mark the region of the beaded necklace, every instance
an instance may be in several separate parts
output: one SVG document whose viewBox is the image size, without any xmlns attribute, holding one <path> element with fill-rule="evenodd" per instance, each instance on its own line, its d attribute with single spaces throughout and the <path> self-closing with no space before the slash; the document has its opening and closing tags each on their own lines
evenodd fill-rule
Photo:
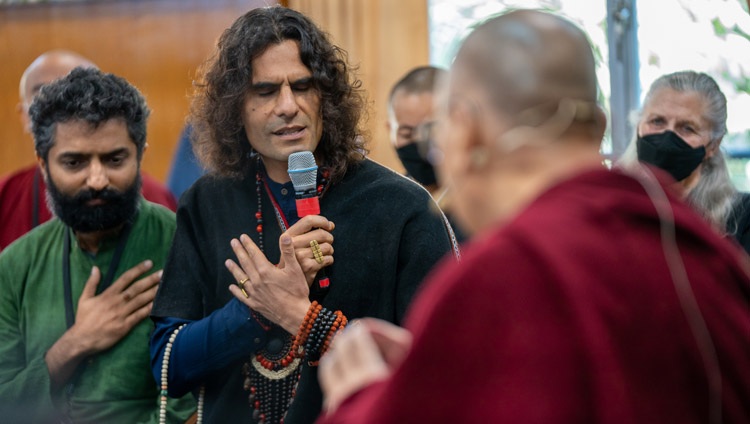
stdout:
<svg viewBox="0 0 750 424">
<path fill-rule="evenodd" d="M 253 410 L 253 420 L 261 424 L 283 423 L 287 412 L 296 394 L 296 390 L 300 380 L 304 348 L 295 337 L 258 314 L 253 315 L 268 332 L 269 342 L 243 366 L 244 389 L 249 392 L 248 400 Z M 262 172 L 263 168 L 259 158 L 256 176 L 256 192 L 258 208 L 255 214 L 259 249 L 264 252 L 262 204 L 262 192 L 264 187 L 273 207 L 277 222 L 282 232 L 286 231 L 289 225 L 285 215 L 276 200 Z M 318 175 L 319 183 L 317 187 L 318 196 L 322 196 L 326 189 L 329 172 L 323 169 Z"/>
<path fill-rule="evenodd" d="M 283 423 L 286 413 L 294 398 L 301 373 L 301 366 L 305 348 L 311 351 L 318 351 L 322 344 L 326 349 L 335 331 L 346 325 L 346 319 L 337 310 L 336 327 L 324 338 L 316 337 L 314 346 L 310 344 L 311 340 L 301 339 L 291 335 L 260 315 L 252 313 L 264 329 L 270 332 L 269 343 L 243 366 L 244 382 L 244 389 L 250 392 L 248 399 L 253 411 L 253 420 L 260 424 Z M 258 171 L 256 175 L 256 194 L 258 201 L 258 209 L 255 215 L 258 238 L 258 247 L 264 252 L 262 208 L 262 190 L 261 185 L 265 185 L 268 195 L 272 202 L 277 220 L 283 232 L 288 228 L 287 220 L 277 203 L 261 172 L 262 164 L 258 157 Z M 168 377 L 169 361 L 173 344 L 178 334 L 186 324 L 183 324 L 172 333 L 165 348 L 165 353 L 162 361 L 160 394 L 159 423 L 166 424 L 168 388 Z M 311 307 L 315 312 L 307 316 L 303 325 L 323 326 L 316 319 L 320 313 L 327 310 L 314 302 Z M 322 170 L 318 177 L 320 183 L 317 188 L 318 197 L 322 197 L 328 187 L 329 170 Z M 205 398 L 205 387 L 201 385 L 197 405 L 197 423 L 201 424 L 203 420 L 203 410 Z M 312 330 L 308 327 L 306 335 Z M 316 360 L 312 365 L 318 365 Z"/>
</svg>

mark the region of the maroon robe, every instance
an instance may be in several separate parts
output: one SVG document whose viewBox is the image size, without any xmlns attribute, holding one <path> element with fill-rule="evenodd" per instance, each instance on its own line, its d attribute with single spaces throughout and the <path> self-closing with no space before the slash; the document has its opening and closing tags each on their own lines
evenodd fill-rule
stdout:
<svg viewBox="0 0 750 424">
<path fill-rule="evenodd" d="M 34 227 L 34 187 L 35 173 L 37 176 L 37 198 L 38 212 L 36 226 L 51 219 L 52 215 L 47 206 L 45 194 L 46 188 L 44 180 L 38 169 L 38 165 L 34 164 L 13 173 L 0 180 L 0 252 L 12 242 L 29 231 Z M 176 212 L 177 203 L 174 197 L 165 186 L 153 178 L 142 172 L 142 191 L 144 198 L 152 202 L 160 204 Z"/>
<path fill-rule="evenodd" d="M 414 334 L 412 350 L 390 379 L 368 387 L 346 400 L 334 415 L 321 418 L 320 423 L 641 423 L 709 423 L 709 397 L 707 373 L 666 263 L 660 237 L 660 223 L 653 204 L 637 181 L 616 172 L 596 171 L 581 174 L 548 190 L 505 227 L 497 228 L 464 249 L 462 262 L 445 261 L 434 271 L 410 312 L 405 326 Z M 750 423 L 750 282 L 743 253 L 734 244 L 720 237 L 686 205 L 671 198 L 681 258 L 716 351 L 721 377 L 723 423 Z"/>
</svg>

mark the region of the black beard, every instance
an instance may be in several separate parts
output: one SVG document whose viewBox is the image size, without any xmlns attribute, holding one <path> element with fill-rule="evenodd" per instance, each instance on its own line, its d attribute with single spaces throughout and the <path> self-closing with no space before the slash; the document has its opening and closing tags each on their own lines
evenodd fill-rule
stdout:
<svg viewBox="0 0 750 424">
<path fill-rule="evenodd" d="M 47 189 L 46 196 L 49 207 L 60 220 L 75 231 L 85 233 L 112 229 L 134 218 L 137 212 L 140 198 L 141 186 L 141 177 L 139 172 L 134 182 L 123 192 L 111 189 L 104 189 L 99 191 L 91 190 L 84 190 L 72 196 L 68 196 L 60 191 L 50 177 L 46 179 Z M 89 206 L 85 203 L 93 199 L 100 199 L 106 202 L 100 205 Z M 48 168 L 46 175 L 50 176 Z"/>
</svg>

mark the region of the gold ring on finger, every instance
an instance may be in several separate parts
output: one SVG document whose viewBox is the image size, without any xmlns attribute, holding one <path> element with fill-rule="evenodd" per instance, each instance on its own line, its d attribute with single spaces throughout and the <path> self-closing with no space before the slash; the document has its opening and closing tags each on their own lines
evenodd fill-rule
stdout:
<svg viewBox="0 0 750 424">
<path fill-rule="evenodd" d="M 245 297 L 247 298 L 249 297 L 247 293 L 244 288 L 244 284 L 248 281 L 249 281 L 249 277 L 246 277 L 242 279 L 237 283 Z"/>
<path fill-rule="evenodd" d="M 318 240 L 313 240 L 310 242 L 310 246 L 312 250 L 313 256 L 316 261 L 319 265 L 323 263 L 323 255 L 318 242 L 316 241 Z"/>
</svg>

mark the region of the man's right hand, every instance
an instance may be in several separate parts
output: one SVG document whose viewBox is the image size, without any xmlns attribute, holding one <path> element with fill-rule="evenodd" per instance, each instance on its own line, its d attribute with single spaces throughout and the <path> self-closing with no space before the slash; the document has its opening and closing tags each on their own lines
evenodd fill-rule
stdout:
<svg viewBox="0 0 750 424">
<path fill-rule="evenodd" d="M 311 286 L 317 273 L 323 268 L 333 264 L 334 260 L 333 236 L 330 232 L 335 228 L 335 224 L 324 217 L 319 215 L 309 215 L 302 218 L 297 222 L 286 230 L 285 234 L 290 235 L 292 238 L 296 257 L 305 275 L 308 285 Z M 318 242 L 322 255 L 322 263 L 319 263 L 315 260 L 310 243 L 313 239 Z M 278 267 L 284 267 L 283 255 Z"/>
<path fill-rule="evenodd" d="M 142 275 L 153 267 L 153 262 L 147 260 L 126 271 L 109 287 L 97 296 L 96 291 L 101 278 L 101 273 L 97 266 L 93 268 L 80 297 L 74 325 L 50 348 L 45 357 L 53 386 L 59 387 L 65 384 L 81 361 L 87 356 L 100 352 L 112 346 L 128 334 L 130 330 L 149 315 L 161 275 L 161 270 L 136 281 L 138 277 Z"/>
<path fill-rule="evenodd" d="M 109 287 L 97 296 L 96 291 L 101 278 L 101 274 L 98 268 L 94 267 L 79 299 L 75 322 L 70 330 L 76 337 L 81 345 L 87 348 L 89 354 L 99 352 L 112 346 L 120 340 L 138 323 L 149 316 L 162 271 L 155 272 L 137 281 L 134 280 L 153 267 L 152 261 L 145 261 L 126 271 Z"/>
</svg>

